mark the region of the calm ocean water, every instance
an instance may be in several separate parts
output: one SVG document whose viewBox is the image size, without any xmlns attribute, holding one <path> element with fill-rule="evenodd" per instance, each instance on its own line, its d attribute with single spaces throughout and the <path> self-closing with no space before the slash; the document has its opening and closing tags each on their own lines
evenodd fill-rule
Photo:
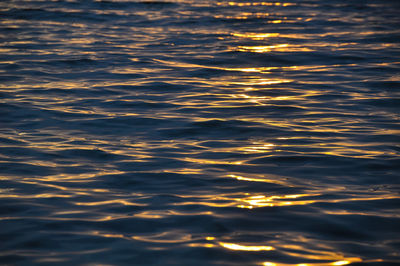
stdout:
<svg viewBox="0 0 400 266">
<path fill-rule="evenodd" d="M 400 120 L 400 2 L 384 0 L 334 0 L 274 1 L 236 0 L 106 1 L 39 0 L 35 1 L 1 1 L 0 9 L 0 265 L 257 265 L 261 266 L 400 265 Z"/>
</svg>

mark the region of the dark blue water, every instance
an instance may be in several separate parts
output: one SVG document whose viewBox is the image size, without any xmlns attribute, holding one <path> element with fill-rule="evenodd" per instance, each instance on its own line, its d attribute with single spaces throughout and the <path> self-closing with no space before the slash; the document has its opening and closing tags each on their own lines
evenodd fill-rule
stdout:
<svg viewBox="0 0 400 266">
<path fill-rule="evenodd" d="M 165 1 L 38 1 L 1 1 L 0 9 L 0 265 L 257 265 L 261 266 L 400 265 L 400 193 L 399 176 L 400 128 L 399 119 L 400 91 L 400 2 L 384 0 L 347 1 L 343 0 L 288 0 L 284 2 L 187 0 Z"/>
</svg>

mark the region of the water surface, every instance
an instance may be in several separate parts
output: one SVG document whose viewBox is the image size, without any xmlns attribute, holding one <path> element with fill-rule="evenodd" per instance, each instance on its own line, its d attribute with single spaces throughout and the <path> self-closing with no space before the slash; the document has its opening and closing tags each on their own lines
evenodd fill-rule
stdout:
<svg viewBox="0 0 400 266">
<path fill-rule="evenodd" d="M 258 265 L 263 266 L 400 265 L 399 159 L 400 5 L 397 1 L 289 0 L 284 2 L 187 0 L 175 1 L 3 1 L 0 7 L 0 265 Z"/>
</svg>

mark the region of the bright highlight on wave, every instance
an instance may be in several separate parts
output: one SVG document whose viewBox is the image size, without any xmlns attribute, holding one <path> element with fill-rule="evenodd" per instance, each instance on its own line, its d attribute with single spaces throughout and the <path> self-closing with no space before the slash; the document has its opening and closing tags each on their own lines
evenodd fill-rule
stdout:
<svg viewBox="0 0 400 266">
<path fill-rule="evenodd" d="M 266 38 L 275 37 L 277 37 L 281 34 L 277 33 L 232 33 L 233 36 L 243 38 L 247 38 L 255 40 L 262 40 Z"/>
<path fill-rule="evenodd" d="M 348 265 L 355 262 L 361 262 L 363 261 L 359 258 L 346 258 L 345 260 L 341 260 L 332 262 L 314 263 L 300 263 L 292 264 L 284 263 L 264 262 L 261 264 L 264 266 L 339 266 Z"/>
<path fill-rule="evenodd" d="M 244 251 L 269 251 L 274 250 L 274 247 L 270 246 L 248 246 L 236 244 L 232 243 L 218 242 L 222 247 L 233 250 Z"/>
<path fill-rule="evenodd" d="M 237 51 L 246 52 L 262 53 L 273 52 L 309 52 L 314 50 L 308 47 L 305 47 L 301 45 L 281 44 L 277 44 L 277 45 L 257 46 L 239 46 L 235 48 Z"/>
<path fill-rule="evenodd" d="M 232 2 L 218 2 L 217 5 L 224 6 L 237 6 L 241 7 L 252 6 L 280 6 L 287 7 L 285 6 L 297 5 L 294 3 L 290 3 L 272 2 L 236 2 L 230 1 Z"/>
<path fill-rule="evenodd" d="M 239 202 L 246 203 L 236 206 L 242 208 L 247 208 L 251 209 L 255 207 L 269 207 L 282 206 L 305 205 L 310 204 L 315 202 L 315 200 L 294 200 L 296 199 L 304 197 L 318 196 L 320 194 L 301 194 L 297 195 L 293 195 L 275 196 L 269 196 L 269 197 L 262 195 L 252 196 L 242 199 L 238 199 Z"/>
</svg>

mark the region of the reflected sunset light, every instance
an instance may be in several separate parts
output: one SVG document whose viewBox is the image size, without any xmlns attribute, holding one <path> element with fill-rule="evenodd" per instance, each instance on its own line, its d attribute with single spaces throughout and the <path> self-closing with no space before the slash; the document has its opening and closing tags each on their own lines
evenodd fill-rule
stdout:
<svg viewBox="0 0 400 266">
<path fill-rule="evenodd" d="M 246 251 L 270 251 L 275 249 L 271 246 L 248 246 L 231 243 L 218 242 L 223 247 L 231 250 Z"/>
<path fill-rule="evenodd" d="M 314 51 L 310 48 L 304 47 L 300 45 L 278 44 L 277 45 L 261 46 L 239 46 L 235 49 L 239 51 L 246 52 L 264 53 L 271 52 L 307 52 Z"/>
</svg>

